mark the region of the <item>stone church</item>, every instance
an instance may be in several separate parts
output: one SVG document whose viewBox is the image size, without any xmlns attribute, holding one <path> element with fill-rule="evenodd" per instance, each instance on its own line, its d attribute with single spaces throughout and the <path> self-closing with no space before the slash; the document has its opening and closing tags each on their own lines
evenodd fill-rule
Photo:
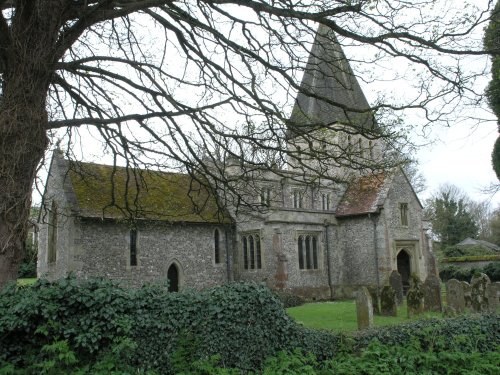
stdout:
<svg viewBox="0 0 500 375">
<path fill-rule="evenodd" d="M 335 179 L 319 178 L 315 184 L 300 181 L 300 172 L 292 167 L 285 170 L 266 170 L 256 175 L 251 197 L 260 208 L 251 212 L 227 207 L 221 211 L 217 193 L 205 187 L 188 174 L 131 170 L 105 165 L 71 162 L 55 151 L 51 164 L 44 195 L 45 211 L 40 217 L 38 276 L 52 279 L 64 276 L 71 272 L 82 278 L 95 276 L 116 279 L 126 285 L 136 286 L 148 282 L 168 280 L 170 290 L 197 289 L 234 281 L 266 282 L 271 288 L 287 291 L 312 300 L 349 297 L 361 286 L 380 286 L 386 284 L 392 270 L 398 270 L 407 285 L 411 272 L 423 279 L 436 272 L 421 204 L 405 174 L 399 169 L 376 173 L 353 172 L 349 183 L 334 182 Z M 315 39 L 301 85 L 307 90 L 332 100 L 327 102 L 300 93 L 297 98 L 287 138 L 290 149 L 304 150 L 308 147 L 327 147 L 321 141 L 327 125 L 356 121 L 360 127 L 375 127 L 373 118 L 358 111 L 351 113 L 334 106 L 332 102 L 360 110 L 370 107 L 339 45 L 324 35 L 332 31 L 321 26 Z M 353 147 L 364 145 L 370 158 L 377 158 L 378 143 L 358 135 L 332 135 L 338 146 Z M 311 168 L 326 168 L 323 175 L 349 174 L 345 167 L 316 165 Z M 318 132 L 318 145 L 301 141 L 302 134 Z M 122 200 L 126 188 L 138 197 L 134 204 Z M 135 185 L 128 183 L 139 174 L 142 188 L 134 191 Z M 134 221 L 126 220 L 126 213 L 140 207 Z M 226 171 L 237 175 L 239 167 L 236 163 Z"/>
</svg>

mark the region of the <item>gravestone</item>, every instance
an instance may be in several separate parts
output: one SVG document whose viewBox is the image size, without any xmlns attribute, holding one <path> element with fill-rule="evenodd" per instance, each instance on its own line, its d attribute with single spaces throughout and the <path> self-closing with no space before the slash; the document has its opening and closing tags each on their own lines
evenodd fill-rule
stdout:
<svg viewBox="0 0 500 375">
<path fill-rule="evenodd" d="M 389 284 L 393 289 L 395 293 L 396 297 L 397 304 L 400 305 L 403 303 L 403 297 L 404 299 L 403 291 L 403 287 L 402 280 L 401 276 L 397 270 L 393 270 L 390 275 L 389 280 Z"/>
<path fill-rule="evenodd" d="M 450 279 L 446 284 L 446 297 L 448 310 L 450 310 L 454 313 L 460 314 L 464 312 L 465 308 L 464 288 L 461 282 L 455 279 Z"/>
<path fill-rule="evenodd" d="M 382 288 L 380 300 L 381 300 L 381 314 L 384 316 L 397 316 L 397 309 L 396 294 L 394 290 L 390 285 L 387 285 Z"/>
<path fill-rule="evenodd" d="M 414 316 L 422 313 L 424 308 L 424 301 L 422 289 L 420 280 L 416 274 L 412 274 L 410 278 L 410 288 L 407 294 L 407 299 L 408 317 Z"/>
<path fill-rule="evenodd" d="M 373 311 L 374 315 L 380 315 L 380 304 L 379 291 L 377 287 L 375 286 L 368 286 L 367 288 L 369 292 L 372 299 L 372 301 Z"/>
<path fill-rule="evenodd" d="M 486 290 L 487 286 L 491 283 L 489 278 L 485 273 L 481 273 L 473 276 L 471 283 L 471 302 L 473 311 L 478 312 L 483 312 L 488 310 L 488 301 L 486 295 Z"/>
<path fill-rule="evenodd" d="M 469 283 L 465 281 L 463 281 L 461 282 L 463 289 L 464 292 L 465 308 L 471 308 L 472 306 L 471 291 L 471 287 Z"/>
<path fill-rule="evenodd" d="M 424 297 L 424 311 L 432 311 L 441 312 L 442 310 L 441 287 L 441 283 L 439 278 L 435 274 L 430 274 L 425 281 L 423 285 L 422 290 Z"/>
<path fill-rule="evenodd" d="M 370 328 L 373 326 L 373 311 L 372 300 L 369 292 L 366 287 L 363 287 L 358 290 L 357 294 L 356 303 L 357 317 L 358 329 L 362 330 Z"/>
<path fill-rule="evenodd" d="M 486 290 L 486 296 L 488 300 L 488 308 L 490 312 L 500 312 L 500 282 L 495 282 L 487 285 Z"/>
</svg>

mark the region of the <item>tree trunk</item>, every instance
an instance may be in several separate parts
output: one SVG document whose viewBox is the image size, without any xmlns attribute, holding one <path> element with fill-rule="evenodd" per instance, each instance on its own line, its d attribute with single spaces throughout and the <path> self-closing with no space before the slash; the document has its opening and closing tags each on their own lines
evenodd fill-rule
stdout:
<svg viewBox="0 0 500 375">
<path fill-rule="evenodd" d="M 27 232 L 27 223 L 30 211 L 32 190 L 37 168 L 49 143 L 46 133 L 48 124 L 46 101 L 49 85 L 54 72 L 54 64 L 57 59 L 55 54 L 60 27 L 65 22 L 62 15 L 69 3 L 61 0 L 18 0 L 9 30 L 9 38 L 5 38 L 7 44 L 3 51 L 4 62 L 0 94 L 0 289 L 7 281 L 16 279 L 19 264 L 23 257 L 23 246 Z"/>
<path fill-rule="evenodd" d="M 0 109 L 0 290 L 8 281 L 16 279 L 19 265 L 23 257 L 23 247 L 27 232 L 27 225 L 31 204 L 32 187 L 36 174 L 37 167 L 41 160 L 48 145 L 48 140 L 46 135 L 47 121 L 45 109 L 37 110 L 32 106 L 28 107 L 28 103 L 19 102 L 14 105 L 10 105 L 4 100 Z"/>
</svg>

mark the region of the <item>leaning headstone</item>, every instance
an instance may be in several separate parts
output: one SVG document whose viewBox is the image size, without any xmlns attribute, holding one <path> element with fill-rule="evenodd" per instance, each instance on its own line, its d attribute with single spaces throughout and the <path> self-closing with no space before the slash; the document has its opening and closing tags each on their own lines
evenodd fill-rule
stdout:
<svg viewBox="0 0 500 375">
<path fill-rule="evenodd" d="M 455 279 L 450 279 L 446 284 L 446 297 L 448 309 L 447 310 L 453 311 L 456 315 L 464 312 L 465 308 L 465 304 L 464 291 L 463 286 L 461 282 Z"/>
<path fill-rule="evenodd" d="M 394 290 L 390 285 L 387 285 L 382 288 L 380 300 L 381 300 L 381 314 L 384 316 L 397 316 L 397 311 L 396 294 Z"/>
<path fill-rule="evenodd" d="M 500 282 L 495 282 L 487 285 L 486 290 L 486 295 L 488 302 L 488 308 L 490 312 L 499 312 L 500 308 Z"/>
<path fill-rule="evenodd" d="M 424 297 L 424 311 L 431 311 L 442 312 L 441 286 L 441 282 L 439 278 L 434 274 L 430 274 L 427 278 L 423 284 L 422 290 Z"/>
<path fill-rule="evenodd" d="M 465 304 L 465 308 L 469 308 L 469 310 L 472 306 L 471 291 L 471 287 L 469 283 L 465 281 L 462 281 L 461 283 L 463 288 Z"/>
<path fill-rule="evenodd" d="M 403 291 L 403 287 L 402 280 L 401 276 L 397 270 L 393 270 L 389 278 L 389 284 L 393 289 L 395 291 L 397 304 L 400 305 L 403 303 L 403 297 L 404 299 Z"/>
<path fill-rule="evenodd" d="M 373 313 L 375 315 L 380 315 L 380 303 L 379 292 L 378 287 L 374 286 L 368 286 L 367 288 L 369 292 L 372 299 Z"/>
<path fill-rule="evenodd" d="M 373 326 L 373 311 L 372 300 L 368 290 L 366 287 L 362 287 L 357 293 L 356 303 L 357 317 L 358 329 L 362 330 L 370 328 Z"/>
<path fill-rule="evenodd" d="M 407 294 L 407 301 L 408 317 L 414 316 L 422 313 L 424 308 L 424 298 L 421 286 L 420 280 L 416 274 L 412 274 L 410 278 L 410 288 Z"/>
<path fill-rule="evenodd" d="M 473 311 L 478 312 L 483 312 L 488 310 L 488 301 L 486 295 L 486 289 L 490 281 L 489 277 L 485 273 L 481 273 L 473 276 L 471 283 L 471 299 L 472 307 Z"/>
</svg>

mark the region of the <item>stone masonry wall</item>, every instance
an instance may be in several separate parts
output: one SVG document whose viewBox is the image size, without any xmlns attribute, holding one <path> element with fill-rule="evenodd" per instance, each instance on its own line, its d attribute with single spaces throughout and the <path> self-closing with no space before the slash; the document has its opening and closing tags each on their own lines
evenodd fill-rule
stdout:
<svg viewBox="0 0 500 375">
<path fill-rule="evenodd" d="M 283 289 L 309 299 L 327 299 L 331 297 L 328 276 L 327 250 L 325 236 L 325 221 L 335 220 L 332 213 L 322 212 L 311 212 L 306 209 L 300 211 L 296 210 L 276 210 L 260 220 L 238 220 L 234 262 L 235 279 L 244 281 L 265 282 L 273 289 Z M 262 262 L 262 269 L 248 270 L 244 269 L 243 262 L 242 236 L 249 233 L 258 233 L 261 240 Z M 318 240 L 318 269 L 299 269 L 298 240 L 299 235 L 314 235 Z M 333 239 L 330 231 L 329 245 Z M 281 277 L 286 272 L 286 281 Z"/>
<path fill-rule="evenodd" d="M 390 257 L 392 269 L 397 269 L 397 254 L 403 248 L 407 249 L 410 253 L 411 259 L 411 272 L 417 273 L 421 280 L 425 280 L 427 275 L 426 258 L 429 252 L 422 223 L 423 214 L 421 206 L 404 175 L 400 172 L 395 175 L 388 193 L 384 206 L 384 220 L 386 224 L 389 239 L 386 250 L 387 257 Z M 400 205 L 402 203 L 408 204 L 408 225 L 401 225 Z"/>
<path fill-rule="evenodd" d="M 334 245 L 333 252 L 332 268 L 334 276 L 332 282 L 335 296 L 340 297 L 350 296 L 358 287 L 362 286 L 377 285 L 377 280 L 378 274 L 377 265 L 380 266 L 377 262 L 374 241 L 377 240 L 377 250 L 380 250 L 382 246 L 380 237 L 375 229 L 372 219 L 364 215 L 339 220 L 339 225 L 337 229 L 337 239 Z M 378 236 L 373 236 L 375 232 Z"/>
<path fill-rule="evenodd" d="M 130 227 L 125 223 L 118 223 L 111 221 L 87 220 L 80 221 L 80 235 L 75 242 L 75 259 L 82 267 L 76 271 L 78 277 L 100 276 L 122 281 L 125 285 L 138 286 L 145 282 L 161 282 L 167 280 L 167 271 L 171 264 L 175 264 L 179 271 L 180 288 L 190 288 L 199 289 L 224 283 L 228 280 L 226 256 L 231 241 L 225 242 L 225 230 L 231 237 L 231 230 L 222 226 L 203 224 L 173 224 L 158 222 L 137 224 L 137 266 L 130 266 Z M 215 264 L 215 257 L 214 232 L 217 227 L 220 234 L 220 263 Z"/>
<path fill-rule="evenodd" d="M 50 176 L 47 184 L 40 216 L 38 244 L 37 276 L 52 279 L 60 278 L 66 275 L 70 269 L 71 257 L 72 259 L 71 248 L 75 228 L 72 213 L 72 206 L 68 197 L 68 181 L 65 180 L 65 174 L 60 171 L 66 170 L 66 162 L 61 158 L 54 158 L 49 172 Z M 57 206 L 56 250 L 56 259 L 55 263 L 48 263 L 48 248 L 49 216 L 53 200 Z"/>
</svg>

